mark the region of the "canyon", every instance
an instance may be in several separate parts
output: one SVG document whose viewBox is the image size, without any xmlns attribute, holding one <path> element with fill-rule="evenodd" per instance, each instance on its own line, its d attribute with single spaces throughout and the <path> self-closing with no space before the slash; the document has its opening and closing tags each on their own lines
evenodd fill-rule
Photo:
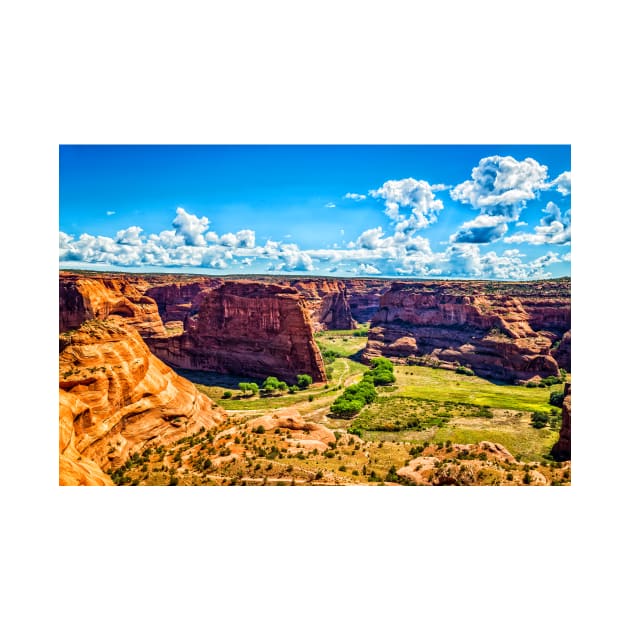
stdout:
<svg viewBox="0 0 630 630">
<path fill-rule="evenodd" d="M 231 457 L 248 451 L 227 438 L 238 425 L 249 440 L 259 432 L 295 434 L 287 441 L 278 440 L 278 448 L 288 448 L 287 457 L 300 455 L 311 439 L 321 457 L 334 455 L 334 442 L 344 446 L 352 458 L 358 444 L 368 452 L 370 443 L 349 436 L 343 423 L 339 435 L 326 411 L 340 388 L 356 382 L 362 372 L 357 363 L 322 356 L 320 336 L 330 331 L 328 350 L 347 343 L 349 359 L 365 364 L 378 357 L 389 357 L 396 365 L 425 366 L 472 374 L 495 382 L 538 385 L 547 377 L 563 378 L 571 368 L 570 279 L 533 282 L 429 281 L 263 276 L 225 277 L 61 271 L 59 277 L 59 485 L 110 485 L 123 479 L 126 462 L 165 447 L 172 450 L 179 442 L 203 435 L 221 437 L 223 447 L 210 460 L 210 467 L 230 467 Z M 538 475 L 512 460 L 512 455 L 492 440 L 486 444 L 455 444 L 449 448 L 480 459 L 462 474 L 442 465 L 450 450 L 433 445 L 420 456 L 397 468 L 395 478 L 420 485 L 497 483 L 510 485 L 515 474 L 533 485 L 563 481 L 566 469 Z M 218 374 L 259 381 L 273 375 L 293 386 L 299 373 L 312 377 L 314 395 L 322 397 L 320 406 L 308 392 L 287 402 L 276 401 L 241 397 L 236 408 L 278 411 L 237 417 L 216 402 L 231 390 L 221 387 L 208 390 L 187 380 L 198 373 Z M 551 452 L 556 461 L 570 463 L 570 386 L 567 382 L 559 437 Z M 166 480 L 175 478 L 182 465 L 171 454 L 166 460 L 151 458 L 164 467 Z M 493 476 L 490 463 L 495 460 L 504 467 L 503 476 Z M 344 475 L 324 475 L 323 482 L 340 483 Z"/>
<path fill-rule="evenodd" d="M 553 346 L 557 344 L 556 355 L 562 365 L 569 365 L 570 343 L 570 283 L 549 281 L 536 286 L 525 283 L 507 284 L 451 281 L 435 282 L 394 283 L 381 299 L 379 309 L 373 317 L 364 357 L 368 359 L 383 356 L 399 360 L 448 368 L 465 367 L 484 377 L 508 382 L 529 380 L 536 377 L 558 376 L 560 366 L 554 355 Z"/>
</svg>

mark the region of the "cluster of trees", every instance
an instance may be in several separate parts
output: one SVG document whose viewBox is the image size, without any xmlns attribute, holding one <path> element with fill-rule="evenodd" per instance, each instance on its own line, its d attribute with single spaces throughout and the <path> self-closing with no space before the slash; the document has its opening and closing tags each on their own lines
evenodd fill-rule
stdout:
<svg viewBox="0 0 630 630">
<path fill-rule="evenodd" d="M 287 391 L 294 393 L 301 389 L 306 389 L 312 384 L 313 380 L 311 376 L 307 374 L 298 374 L 296 377 L 297 385 L 288 386 L 286 382 L 280 380 L 274 376 L 270 376 L 265 379 L 260 387 L 256 382 L 242 382 L 237 385 L 244 396 L 254 396 L 260 393 L 262 395 L 271 395 L 277 393 L 282 393 Z M 231 398 L 232 394 L 229 390 L 223 393 L 223 398 Z"/>
<path fill-rule="evenodd" d="M 337 398 L 331 406 L 331 413 L 336 416 L 347 418 L 354 416 L 366 405 L 374 401 L 377 396 L 375 385 L 382 385 L 394 382 L 393 366 L 392 362 L 385 358 L 376 358 L 371 361 L 371 369 L 366 372 L 360 382 L 346 388 L 342 395 Z"/>
</svg>

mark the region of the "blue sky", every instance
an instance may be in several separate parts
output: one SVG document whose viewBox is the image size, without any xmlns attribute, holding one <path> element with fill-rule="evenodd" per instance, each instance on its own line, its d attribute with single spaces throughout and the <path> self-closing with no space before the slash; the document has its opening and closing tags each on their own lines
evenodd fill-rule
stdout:
<svg viewBox="0 0 630 630">
<path fill-rule="evenodd" d="M 60 264 L 62 268 L 226 274 L 266 273 L 353 276 L 529 279 L 570 275 L 571 182 L 569 145 L 487 145 L 389 146 L 385 145 L 129 146 L 64 145 L 60 147 Z"/>
</svg>

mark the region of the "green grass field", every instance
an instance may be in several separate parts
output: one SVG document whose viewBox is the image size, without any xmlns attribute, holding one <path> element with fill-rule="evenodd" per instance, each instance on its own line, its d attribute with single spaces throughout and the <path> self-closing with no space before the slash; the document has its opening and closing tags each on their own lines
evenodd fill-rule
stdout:
<svg viewBox="0 0 630 630">
<path fill-rule="evenodd" d="M 396 393 L 401 396 L 444 402 L 448 401 L 465 403 L 494 408 L 522 411 L 550 411 L 549 396 L 552 391 L 562 391 L 562 384 L 546 388 L 528 388 L 521 386 L 499 385 L 478 377 L 458 374 L 453 371 L 417 366 L 396 366 L 395 371 L 397 389 Z"/>
</svg>

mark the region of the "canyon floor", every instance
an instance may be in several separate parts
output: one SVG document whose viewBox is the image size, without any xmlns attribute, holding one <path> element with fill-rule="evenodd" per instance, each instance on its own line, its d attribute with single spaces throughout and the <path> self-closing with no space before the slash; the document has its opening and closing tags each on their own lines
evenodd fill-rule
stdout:
<svg viewBox="0 0 630 630">
<path fill-rule="evenodd" d="M 559 434 L 559 409 L 549 404 L 550 393 L 563 391 L 564 383 L 543 387 L 507 385 L 454 371 L 416 365 L 395 365 L 395 383 L 377 387 L 378 398 L 350 420 L 332 416 L 330 406 L 346 387 L 360 381 L 368 366 L 357 360 L 367 341 L 364 328 L 359 330 L 323 331 L 315 336 L 324 357 L 329 384 L 313 385 L 297 392 L 270 396 L 244 395 L 239 388 L 240 382 L 251 382 L 251 378 L 180 369 L 176 371 L 227 411 L 226 421 L 211 429 L 192 430 L 172 445 L 149 448 L 132 456 L 120 467 L 106 471 L 118 485 L 421 485 L 570 485 L 571 463 L 555 461 L 548 455 Z M 533 412 L 546 412 L 552 420 L 547 427 L 534 428 L 531 423 Z"/>
</svg>

